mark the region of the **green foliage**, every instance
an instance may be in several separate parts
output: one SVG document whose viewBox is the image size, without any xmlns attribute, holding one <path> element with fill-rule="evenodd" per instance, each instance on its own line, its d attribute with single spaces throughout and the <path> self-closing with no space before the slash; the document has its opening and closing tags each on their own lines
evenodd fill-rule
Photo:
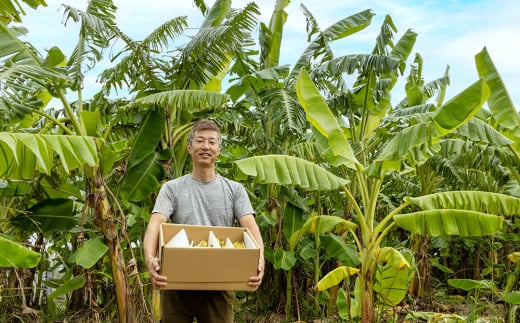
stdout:
<svg viewBox="0 0 520 323">
<path fill-rule="evenodd" d="M 140 128 L 135 137 L 132 150 L 128 157 L 127 174 L 123 179 L 121 186 L 120 195 L 122 199 L 134 202 L 146 199 L 157 190 L 160 185 L 159 179 L 163 177 L 163 169 L 159 162 L 159 155 L 155 150 L 160 140 L 165 128 L 165 116 L 164 111 L 149 111 L 145 116 Z"/>
<path fill-rule="evenodd" d="M 462 236 L 479 236 L 492 234 L 498 232 L 502 227 L 503 219 L 504 218 L 480 212 L 450 209 L 444 209 L 442 210 L 432 210 L 396 215 L 394 219 L 397 225 L 413 233 L 420 234 L 427 234 L 433 236 L 459 235 Z"/>
<path fill-rule="evenodd" d="M 391 257 L 385 257 L 385 261 L 378 265 L 376 270 L 374 286 L 374 290 L 377 296 L 377 305 L 379 309 L 386 309 L 398 305 L 404 299 L 408 292 L 407 287 L 413 276 L 413 272 L 416 267 L 414 264 L 414 259 L 412 253 L 407 250 L 400 251 L 390 248 L 389 249 Z"/>
<path fill-rule="evenodd" d="M 453 287 L 467 291 L 476 290 L 491 290 L 495 288 L 493 282 L 487 281 L 479 281 L 468 279 L 450 279 L 449 281 L 448 279 L 448 284 Z"/>
<path fill-rule="evenodd" d="M 520 304 L 520 291 L 517 291 L 509 293 L 503 295 L 504 300 L 509 303 L 517 305 Z"/>
<path fill-rule="evenodd" d="M 97 151 L 95 140 L 91 137 L 50 135 L 42 134 L 12 133 L 0 132 L 0 169 L 0 173 L 4 179 L 31 179 L 35 177 L 37 172 L 50 174 L 52 166 L 55 160 L 55 153 L 59 156 L 63 168 L 66 172 L 86 165 L 91 166 L 95 166 L 98 161 Z"/>
<path fill-rule="evenodd" d="M 86 269 L 90 269 L 105 255 L 109 248 L 102 241 L 101 237 L 96 237 L 98 238 L 91 239 L 87 241 L 79 248 L 72 254 L 69 260 L 74 263 Z"/>
<path fill-rule="evenodd" d="M 151 321 L 152 314 L 151 293 L 140 248 L 153 197 L 161 182 L 184 174 L 190 167 L 185 147 L 187 134 L 196 119 L 209 117 L 217 121 L 226 136 L 218 171 L 244 182 L 253 200 L 266 244 L 266 257 L 271 264 L 259 293 L 247 298 L 271 313 L 283 308 L 288 319 L 296 315 L 292 300 L 306 300 L 295 309 L 299 320 L 327 319 L 337 314 L 344 320 L 375 320 L 373 309 L 377 306 L 381 314 L 407 297 L 411 280 L 421 271 L 408 248 L 415 237 L 407 233 L 429 236 L 440 254 L 418 260 L 432 259 L 434 270 L 456 288 L 498 290 L 503 280 L 507 282 L 502 298 L 510 304 L 518 304 L 515 282 L 519 271 L 506 272 L 505 257 L 487 258 L 509 248 L 516 249 L 516 217 L 520 210 L 519 116 L 486 49 L 474 57 L 480 79 L 444 103 L 444 97 L 449 81 L 448 69 L 437 79 L 426 83 L 422 74 L 424 63 L 420 54 L 416 54 L 405 85 L 406 96 L 398 105 L 391 105 L 391 91 L 404 72 L 418 35 L 409 29 L 395 41 L 396 27 L 390 16 L 385 17 L 371 53 L 334 53 L 331 44 L 368 28 L 375 14 L 369 9 L 344 18 L 323 29 L 305 5 L 299 5 L 307 22 L 308 46 L 293 64 L 280 66 L 281 41 L 290 1 L 277 0 L 269 24 L 258 23 L 259 11 L 255 2 L 235 10 L 230 0 L 218 0 L 209 8 L 201 1 L 194 1 L 205 19 L 187 39 L 188 17 L 175 17 L 163 23 L 142 40 L 133 40 L 116 27 L 116 8 L 111 0 L 89 1 L 85 11 L 64 5 L 64 21 L 79 23 L 80 30 L 74 52 L 66 53 L 52 46 L 44 57 L 30 44 L 19 39 L 28 31 L 4 22 L 21 20 L 23 10 L 17 1 L 0 3 L 0 111 L 5 117 L 0 125 L 0 250 L 0 266 L 9 267 L 9 284 L 27 292 L 34 309 L 59 321 L 64 310 L 87 310 L 86 319 L 119 320 Z M 83 100 L 83 81 L 115 41 L 123 45 L 100 76 L 103 89 L 90 100 Z M 482 251 L 482 276 L 493 275 L 494 281 L 458 279 L 460 265 L 472 265 L 462 250 L 477 252 L 480 247 L 493 249 Z M 463 320 L 462 315 L 411 311 L 409 319 Z M 129 91 L 132 100 L 109 100 L 113 90 Z M 47 104 L 56 97 L 63 106 L 53 109 Z M 259 28 L 258 45 L 251 38 L 251 32 Z M 497 241 L 484 240 L 483 235 L 496 234 Z M 42 1 L 23 1 L 35 9 Z M 355 80 L 351 87 L 345 80 L 345 74 Z M 0 300 L 20 299 L 21 293 Z M 27 282 L 12 278 L 27 277 Z"/>
<path fill-rule="evenodd" d="M 339 217 L 333 216 L 327 216 L 323 215 L 321 216 L 313 216 L 309 217 L 302 227 L 294 231 L 290 237 L 289 241 L 290 249 L 293 250 L 297 247 L 296 246 L 304 234 L 310 232 L 315 234 L 319 234 L 333 232 L 341 232 L 346 230 L 351 231 L 356 228 L 356 224 L 350 222 L 343 219 Z"/>
<path fill-rule="evenodd" d="M 21 213 L 11 218 L 10 221 L 12 225 L 20 228 L 28 232 L 50 232 L 63 230 L 66 231 L 77 225 L 77 219 L 74 212 L 74 203 L 72 199 L 59 198 L 57 199 L 46 199 L 36 204 L 28 209 L 26 214 Z"/>
<path fill-rule="evenodd" d="M 485 83 L 481 80 L 469 87 L 432 113 L 425 123 L 409 126 L 389 138 L 385 138 L 387 143 L 376 157 L 370 160 L 367 155 L 361 155 L 365 165 L 359 162 L 347 138 L 356 138 L 362 142 L 364 139 L 354 132 L 354 128 L 350 125 L 350 136 L 347 137 L 307 72 L 303 69 L 296 83 L 298 97 L 314 132 L 324 149 L 324 154 L 333 166 L 341 166 L 352 169 L 351 174 L 355 179 L 349 182 L 359 186 L 346 186 L 348 200 L 354 204 L 353 208 L 360 224 L 360 233 L 354 234 L 359 253 L 362 272 L 358 278 L 360 289 L 356 297 L 361 311 L 353 314 L 369 322 L 372 321 L 374 301 L 373 296 L 374 291 L 381 299 L 380 304 L 396 305 L 405 297 L 411 271 L 402 269 L 411 267 L 406 262 L 393 255 L 401 255 L 395 249 L 381 246 L 382 240 L 395 224 L 411 232 L 436 236 L 441 235 L 457 235 L 466 236 L 494 234 L 502 228 L 503 217 L 494 215 L 515 206 L 518 200 L 510 197 L 477 192 L 466 193 L 467 198 L 458 203 L 429 205 L 423 211 L 399 214 L 402 210 L 419 201 L 434 200 L 431 196 L 420 199 L 406 198 L 404 203 L 386 215 L 380 223 L 376 225 L 374 212 L 381 180 L 392 170 L 401 170 L 403 164 L 414 166 L 420 165 L 436 151 L 440 140 L 466 123 L 479 111 L 489 95 L 489 91 Z M 257 176 L 260 183 L 287 185 L 287 180 L 292 180 L 291 185 L 298 185 L 300 179 L 292 177 L 267 176 L 269 169 L 277 169 L 276 160 L 284 157 L 270 157 L 254 168 L 247 168 L 247 174 Z M 304 233 L 305 223 L 301 230 L 295 231 L 290 240 L 290 250 L 294 249 Z M 333 275 L 335 286 L 349 275 Z M 485 209 L 493 214 L 483 213 L 481 198 L 490 205 Z M 377 264 L 379 259 L 386 259 L 386 267 L 379 268 Z M 360 64 L 371 71 L 370 60 Z M 363 206 L 359 205 L 354 192 L 360 195 Z M 385 71 L 372 71 L 376 74 L 389 73 L 390 69 Z M 376 112 L 372 105 L 363 108 Z M 315 229 L 316 246 L 320 245 Z M 362 172 L 367 166 L 371 167 L 368 173 Z M 352 73 L 355 67 L 350 67 L 345 70 Z M 462 197 L 464 193 L 449 193 Z M 502 203 L 506 200 L 511 200 L 506 206 Z M 326 284 L 322 290 L 332 286 Z M 367 174 L 380 180 L 371 179 Z M 417 205 L 424 208 L 425 204 Z M 361 147 L 362 143 L 355 143 Z M 240 161 L 236 164 L 241 167 Z"/>
<path fill-rule="evenodd" d="M 318 190 L 316 189 L 327 190 L 338 188 L 346 184 L 345 180 L 336 176 L 320 167 L 300 158 L 282 155 L 267 155 L 247 158 L 236 161 L 236 165 L 243 174 L 256 177 L 261 183 L 275 183 L 281 185 L 291 184 L 306 189 Z"/>
<path fill-rule="evenodd" d="M 330 110 L 326 108 L 326 102 L 316 88 L 306 71 L 303 69 L 296 84 L 296 90 L 300 101 L 309 121 L 314 128 L 318 130 L 320 134 L 327 138 L 329 148 L 335 158 L 343 159 L 341 164 L 351 168 L 355 168 L 360 166 L 345 136 L 341 130 L 338 123 Z"/>
<path fill-rule="evenodd" d="M 82 287 L 85 283 L 85 278 L 82 276 L 75 276 L 61 285 L 47 297 L 49 310 L 51 315 L 56 315 L 56 311 L 57 303 L 58 298 L 67 294 Z"/>
<path fill-rule="evenodd" d="M 28 249 L 6 237 L 0 235 L 0 246 L 3 251 L 0 257 L 0 267 L 32 268 L 38 265 L 38 264 L 41 259 L 41 255 L 29 249 Z"/>
<path fill-rule="evenodd" d="M 22 17 L 20 17 L 26 13 L 22 6 L 20 2 L 18 1 L 6 0 L 8 1 L 3 1 L 0 5 L 0 17 L 8 21 L 12 20 L 16 22 L 22 22 Z M 22 0 L 23 4 L 30 6 L 33 10 L 41 6 L 46 6 L 46 2 L 43 0 Z"/>
<path fill-rule="evenodd" d="M 344 280 L 348 280 L 352 276 L 358 273 L 359 269 L 346 266 L 341 266 L 336 268 L 328 273 L 318 282 L 316 286 L 318 290 L 322 291 L 327 289 L 340 283 Z"/>
</svg>

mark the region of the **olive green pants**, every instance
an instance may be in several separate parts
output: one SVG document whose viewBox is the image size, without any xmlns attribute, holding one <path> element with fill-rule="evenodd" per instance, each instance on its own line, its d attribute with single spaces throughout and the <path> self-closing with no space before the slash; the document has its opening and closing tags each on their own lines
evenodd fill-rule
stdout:
<svg viewBox="0 0 520 323">
<path fill-rule="evenodd" d="M 161 322 L 164 323 L 170 322 L 175 323 L 193 323 L 195 318 L 197 323 L 234 323 L 234 318 L 233 305 L 235 298 L 235 293 L 231 291 L 198 291 L 176 290 L 163 290 L 161 293 Z"/>
</svg>

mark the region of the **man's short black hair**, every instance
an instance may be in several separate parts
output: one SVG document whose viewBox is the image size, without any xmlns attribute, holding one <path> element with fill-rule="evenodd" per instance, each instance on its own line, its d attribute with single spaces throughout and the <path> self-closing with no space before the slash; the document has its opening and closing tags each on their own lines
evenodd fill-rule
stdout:
<svg viewBox="0 0 520 323">
<path fill-rule="evenodd" d="M 222 141 L 222 139 L 220 129 L 218 125 L 213 121 L 208 119 L 201 119 L 193 126 L 189 134 L 188 139 L 188 144 L 191 145 L 195 134 L 195 132 L 203 130 L 211 130 L 217 132 L 219 141 L 219 145 L 221 145 Z"/>
</svg>

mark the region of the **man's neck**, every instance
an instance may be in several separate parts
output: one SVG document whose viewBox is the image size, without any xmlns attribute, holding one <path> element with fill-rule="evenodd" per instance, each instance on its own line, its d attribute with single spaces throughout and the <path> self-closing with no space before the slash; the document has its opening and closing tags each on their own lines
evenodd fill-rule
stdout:
<svg viewBox="0 0 520 323">
<path fill-rule="evenodd" d="M 209 168 L 205 169 L 193 169 L 191 173 L 191 176 L 197 180 L 205 182 L 210 181 L 216 178 L 216 173 L 214 168 Z"/>
</svg>

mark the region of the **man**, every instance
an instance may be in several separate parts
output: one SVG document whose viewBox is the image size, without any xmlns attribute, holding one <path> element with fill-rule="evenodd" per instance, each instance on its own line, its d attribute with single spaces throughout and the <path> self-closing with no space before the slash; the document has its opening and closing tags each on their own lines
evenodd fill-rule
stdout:
<svg viewBox="0 0 520 323">
<path fill-rule="evenodd" d="M 254 217 L 254 212 L 244 187 L 240 184 L 217 174 L 215 168 L 215 162 L 220 152 L 221 146 L 221 135 L 219 127 L 212 121 L 203 119 L 194 125 L 188 137 L 187 151 L 191 155 L 193 168 L 191 173 L 165 183 L 159 192 L 144 238 L 144 246 L 145 260 L 154 287 L 159 288 L 166 285 L 167 277 L 160 275 L 160 261 L 157 254 L 160 226 L 170 219 L 174 223 L 214 226 L 232 226 L 237 222 L 243 227 L 247 227 L 260 247 L 260 256 L 256 276 L 250 277 L 248 285 L 258 288 L 262 281 L 265 263 L 262 237 Z M 161 314 L 162 322 L 191 323 L 195 317 L 198 323 L 214 323 L 233 322 L 233 303 L 236 295 L 231 291 L 201 291 L 161 290 Z"/>
</svg>

